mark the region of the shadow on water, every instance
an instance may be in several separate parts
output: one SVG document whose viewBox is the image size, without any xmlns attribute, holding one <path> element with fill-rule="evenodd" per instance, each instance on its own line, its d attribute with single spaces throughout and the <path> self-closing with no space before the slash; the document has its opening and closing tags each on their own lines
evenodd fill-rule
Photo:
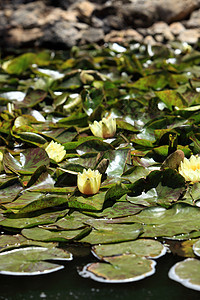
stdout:
<svg viewBox="0 0 200 300">
<path fill-rule="evenodd" d="M 128 299 L 145 300 L 180 300 L 199 300 L 200 298 L 199 292 L 186 288 L 180 284 L 169 279 L 168 276 L 168 271 L 172 265 L 178 261 L 178 260 L 170 254 L 168 254 L 157 260 L 156 273 L 152 276 L 140 281 L 136 282 L 121 284 L 107 284 L 96 282 L 90 279 L 80 277 L 77 271 L 77 266 L 82 267 L 90 261 L 94 261 L 94 257 L 75 257 L 74 260 L 65 264 L 65 269 L 57 272 L 46 275 L 25 277 L 26 276 L 12 276 L 0 275 L 0 300 L 26 300 L 30 299 L 34 300 L 43 299 L 49 299 L 60 300 L 64 299 L 68 300 L 75 299 L 88 300 L 93 299 L 98 300 L 117 299 L 124 300 Z"/>
</svg>

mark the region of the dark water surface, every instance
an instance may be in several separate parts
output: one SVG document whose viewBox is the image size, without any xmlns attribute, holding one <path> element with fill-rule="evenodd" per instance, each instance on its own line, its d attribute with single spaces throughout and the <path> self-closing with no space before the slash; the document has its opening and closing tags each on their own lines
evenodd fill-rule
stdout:
<svg viewBox="0 0 200 300">
<path fill-rule="evenodd" d="M 200 292 L 189 289 L 176 282 L 169 279 L 168 274 L 170 267 L 178 261 L 170 254 L 168 254 L 157 260 L 156 273 L 153 275 L 143 280 L 135 282 L 122 284 L 109 284 L 96 282 L 90 279 L 80 277 L 77 271 L 77 266 L 80 267 L 95 259 L 90 256 L 84 257 L 75 257 L 74 260 L 65 264 L 65 269 L 51 274 L 36 276 L 12 276 L 0 275 L 0 300 L 26 300 L 30 299 L 34 300 L 47 299 L 52 299 L 56 300 L 65 299 L 73 299 L 88 300 L 92 299 L 99 300 L 113 300 L 117 299 L 124 300 L 130 299 L 139 300 L 195 300 L 200 299 Z"/>
</svg>

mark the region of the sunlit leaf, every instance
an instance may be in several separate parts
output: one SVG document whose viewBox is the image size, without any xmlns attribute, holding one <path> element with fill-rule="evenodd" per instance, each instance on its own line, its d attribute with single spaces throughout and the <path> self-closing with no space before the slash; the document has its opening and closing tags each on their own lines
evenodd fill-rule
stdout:
<svg viewBox="0 0 200 300">
<path fill-rule="evenodd" d="M 121 283 L 137 281 L 142 279 L 155 273 L 155 267 L 156 263 L 154 261 L 132 254 L 128 254 L 130 255 L 125 255 L 113 257 L 107 257 L 105 261 L 109 263 L 95 263 L 89 264 L 83 268 L 83 270 L 79 274 L 84 277 L 88 277 L 96 281 L 107 283 Z"/>
<path fill-rule="evenodd" d="M 170 279 L 174 280 L 180 283 L 186 287 L 199 291 L 200 291 L 200 261 L 196 259 L 192 258 L 189 258 L 177 263 L 170 269 L 169 274 Z"/>
<path fill-rule="evenodd" d="M 63 266 L 48 262 L 46 260 L 72 260 L 72 255 L 68 252 L 61 249 L 55 248 L 50 249 L 42 247 L 29 247 L 27 248 L 16 249 L 0 253 L 0 257 L 1 269 L 0 273 L 6 275 L 38 275 L 50 273 L 59 270 L 63 268 Z"/>
</svg>

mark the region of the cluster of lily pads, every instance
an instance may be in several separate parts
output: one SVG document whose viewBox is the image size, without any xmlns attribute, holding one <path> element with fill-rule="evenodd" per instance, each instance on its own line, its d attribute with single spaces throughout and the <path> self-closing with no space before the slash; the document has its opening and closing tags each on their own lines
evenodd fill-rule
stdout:
<svg viewBox="0 0 200 300">
<path fill-rule="evenodd" d="M 53 51 L 49 50 L 31 51 L 24 53 L 8 53 L 1 58 L 0 83 L 0 223 L 1 230 L 0 241 L 0 274 L 19 275 L 32 275 L 52 272 L 62 268 L 63 264 L 54 264 L 52 260 L 72 260 L 72 255 L 67 249 L 67 245 L 91 245 L 91 251 L 98 260 L 85 266 L 79 275 L 103 282 L 128 282 L 138 280 L 155 273 L 155 259 L 165 254 L 167 249 L 173 251 L 172 242 L 177 240 L 183 257 L 190 257 L 176 264 L 169 272 L 170 277 L 193 289 L 200 290 L 200 262 L 198 258 L 200 254 L 200 159 L 198 155 L 200 151 L 200 65 L 200 51 L 184 44 L 176 43 L 166 46 L 146 46 L 134 42 L 125 47 L 115 43 L 102 46 L 88 45 L 80 48 L 74 47 L 69 51 Z"/>
</svg>

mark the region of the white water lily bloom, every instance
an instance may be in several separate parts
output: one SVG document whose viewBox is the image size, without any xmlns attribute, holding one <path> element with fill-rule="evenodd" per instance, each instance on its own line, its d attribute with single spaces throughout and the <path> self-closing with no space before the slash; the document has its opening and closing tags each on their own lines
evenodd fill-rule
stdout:
<svg viewBox="0 0 200 300">
<path fill-rule="evenodd" d="M 189 159 L 185 158 L 184 159 L 181 163 L 179 169 L 179 173 L 184 177 L 186 181 L 190 181 L 191 183 L 200 182 L 200 158 L 197 154 L 196 156 L 192 155 Z"/>
<path fill-rule="evenodd" d="M 84 169 L 82 174 L 79 171 L 77 181 L 78 188 L 80 192 L 86 195 L 91 195 L 95 194 L 99 191 L 101 182 L 101 178 L 102 174 L 97 170 L 93 170 L 89 169 L 88 170 Z"/>
<path fill-rule="evenodd" d="M 53 139 L 45 149 L 50 159 L 51 159 L 58 163 L 61 162 L 66 154 L 66 151 L 64 150 L 64 146 L 63 146 L 60 144 L 56 142 L 54 142 Z"/>
<path fill-rule="evenodd" d="M 114 136 L 116 132 L 116 119 L 114 119 L 110 116 L 104 118 L 100 121 L 99 122 L 95 121 L 94 122 L 93 124 L 89 124 L 90 129 L 92 132 L 94 136 L 105 138 L 110 138 Z"/>
</svg>

